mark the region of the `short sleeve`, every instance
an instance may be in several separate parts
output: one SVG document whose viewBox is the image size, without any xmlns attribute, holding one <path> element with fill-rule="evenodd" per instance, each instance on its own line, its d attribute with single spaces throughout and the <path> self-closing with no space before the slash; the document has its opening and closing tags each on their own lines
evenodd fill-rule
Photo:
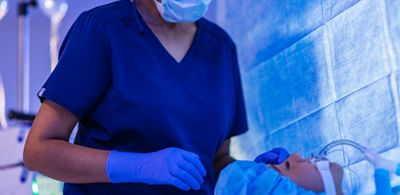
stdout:
<svg viewBox="0 0 400 195">
<path fill-rule="evenodd" d="M 89 12 L 84 12 L 77 19 L 69 31 L 61 47 L 58 64 L 53 72 L 38 93 L 40 100 L 48 99 L 65 108 L 79 118 L 83 118 L 101 98 L 105 93 L 111 79 L 111 53 L 106 34 L 102 25 L 96 18 L 96 16 Z"/>
<path fill-rule="evenodd" d="M 242 85 L 241 80 L 240 71 L 239 67 L 237 54 L 236 47 L 233 47 L 232 57 L 233 65 L 233 73 L 235 92 L 235 104 L 234 117 L 231 130 L 229 136 L 230 137 L 231 137 L 245 133 L 248 129 L 248 125 L 246 115 L 245 105 L 243 95 Z"/>
</svg>

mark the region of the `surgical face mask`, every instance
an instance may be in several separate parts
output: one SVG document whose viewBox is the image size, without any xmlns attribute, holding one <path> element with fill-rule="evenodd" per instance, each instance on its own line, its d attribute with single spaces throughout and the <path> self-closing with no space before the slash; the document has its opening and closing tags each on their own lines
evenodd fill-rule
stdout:
<svg viewBox="0 0 400 195">
<path fill-rule="evenodd" d="M 185 22 L 193 22 L 203 17 L 208 9 L 209 5 L 211 2 L 211 0 L 160 0 L 161 2 L 154 0 L 156 4 L 157 8 L 161 15 L 166 21 L 174 23 Z"/>
</svg>

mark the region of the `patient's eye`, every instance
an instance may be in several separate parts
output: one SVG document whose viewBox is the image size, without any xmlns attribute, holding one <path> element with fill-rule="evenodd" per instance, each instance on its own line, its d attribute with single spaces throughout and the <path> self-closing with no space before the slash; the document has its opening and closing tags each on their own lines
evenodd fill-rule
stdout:
<svg viewBox="0 0 400 195">
<path fill-rule="evenodd" d="M 286 164 L 286 169 L 289 170 L 290 169 L 290 165 L 289 161 L 286 161 L 285 166 Z"/>
</svg>

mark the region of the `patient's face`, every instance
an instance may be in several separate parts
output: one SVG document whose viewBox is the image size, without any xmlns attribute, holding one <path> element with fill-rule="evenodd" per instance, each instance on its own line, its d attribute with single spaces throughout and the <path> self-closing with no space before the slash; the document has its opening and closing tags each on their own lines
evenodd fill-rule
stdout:
<svg viewBox="0 0 400 195">
<path fill-rule="evenodd" d="M 278 165 L 270 165 L 275 169 L 282 175 L 289 178 L 298 185 L 304 189 L 313 191 L 318 192 L 322 192 L 324 191 L 322 179 L 317 168 L 308 161 L 308 160 L 301 157 L 297 154 L 292 154 L 287 160 L 282 163 Z M 342 170 L 340 166 L 334 163 L 330 163 L 330 168 L 335 182 L 341 183 L 342 178 Z"/>
</svg>

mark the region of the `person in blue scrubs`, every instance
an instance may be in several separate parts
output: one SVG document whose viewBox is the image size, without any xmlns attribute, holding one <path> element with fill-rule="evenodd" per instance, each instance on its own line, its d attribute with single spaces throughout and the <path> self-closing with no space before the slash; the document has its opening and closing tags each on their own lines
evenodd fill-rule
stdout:
<svg viewBox="0 0 400 195">
<path fill-rule="evenodd" d="M 212 194 L 219 171 L 234 159 L 229 155 L 229 141 L 231 137 L 248 131 L 235 45 L 227 34 L 219 27 L 202 17 L 211 0 L 120 0 L 82 13 L 70 29 L 60 49 L 59 63 L 38 94 L 42 103 L 27 140 L 24 151 L 24 162 L 28 168 L 64 182 L 64 194 Z M 78 122 L 78 132 L 73 145 L 68 142 L 72 130 Z"/>
</svg>

